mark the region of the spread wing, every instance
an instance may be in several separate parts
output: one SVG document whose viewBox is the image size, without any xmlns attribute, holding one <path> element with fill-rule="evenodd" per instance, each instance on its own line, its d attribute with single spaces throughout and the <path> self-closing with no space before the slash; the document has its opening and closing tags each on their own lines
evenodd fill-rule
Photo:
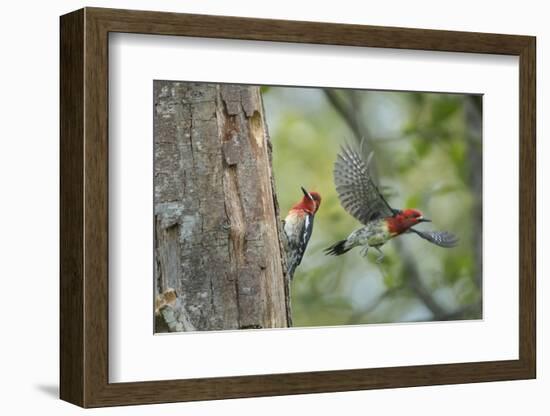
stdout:
<svg viewBox="0 0 550 416">
<path fill-rule="evenodd" d="M 455 235 L 449 232 L 445 231 L 420 231 L 412 228 L 408 231 L 415 233 L 422 238 L 438 246 L 446 248 L 450 248 L 454 247 L 458 244 L 459 240 Z"/>
<path fill-rule="evenodd" d="M 373 154 L 371 153 L 366 163 L 361 156 L 349 146 L 343 146 L 337 157 L 334 168 L 334 179 L 337 191 L 341 204 L 345 210 L 358 220 L 364 224 L 377 218 L 393 216 L 395 212 L 390 206 L 379 191 L 368 171 L 370 161 Z"/>
</svg>

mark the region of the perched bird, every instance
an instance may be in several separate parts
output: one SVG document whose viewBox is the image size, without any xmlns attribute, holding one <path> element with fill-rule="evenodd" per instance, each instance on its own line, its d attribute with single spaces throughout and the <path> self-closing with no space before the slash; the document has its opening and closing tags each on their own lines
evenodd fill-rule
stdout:
<svg viewBox="0 0 550 416">
<path fill-rule="evenodd" d="M 376 262 L 381 262 L 384 256 L 380 248 L 389 240 L 404 233 L 413 233 L 430 242 L 441 247 L 448 248 L 456 246 L 459 239 L 451 233 L 444 231 L 421 231 L 412 227 L 422 222 L 432 222 L 423 216 L 421 212 L 415 209 L 396 210 L 391 207 L 376 186 L 369 172 L 369 167 L 373 153 L 370 154 L 366 162 L 356 151 L 345 145 L 338 154 L 334 169 L 334 179 L 340 202 L 344 209 L 362 223 L 363 227 L 354 231 L 346 238 L 325 249 L 326 254 L 333 255 L 341 255 L 355 247 L 359 246 L 363 247 L 362 253 L 365 257 L 369 248 L 373 246 L 380 254 Z"/>
<path fill-rule="evenodd" d="M 287 238 L 288 248 L 288 276 L 292 278 L 296 268 L 300 263 L 305 252 L 313 230 L 314 217 L 321 203 L 321 196 L 316 192 L 309 192 L 301 186 L 301 189 L 304 195 L 301 200 L 292 207 L 289 212 L 284 221 L 284 230 Z"/>
</svg>

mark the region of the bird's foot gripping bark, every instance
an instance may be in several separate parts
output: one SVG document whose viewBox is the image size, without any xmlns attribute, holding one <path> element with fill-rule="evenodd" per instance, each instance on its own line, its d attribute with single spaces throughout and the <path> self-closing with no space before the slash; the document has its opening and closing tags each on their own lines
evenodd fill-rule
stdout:
<svg viewBox="0 0 550 416">
<path fill-rule="evenodd" d="M 361 255 L 366 258 L 368 253 L 369 246 L 364 246 L 362 250 L 361 251 Z"/>
</svg>

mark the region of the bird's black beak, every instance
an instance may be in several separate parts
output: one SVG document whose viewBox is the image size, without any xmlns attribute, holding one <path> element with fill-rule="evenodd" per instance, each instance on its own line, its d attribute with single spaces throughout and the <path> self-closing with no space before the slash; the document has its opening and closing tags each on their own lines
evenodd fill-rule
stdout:
<svg viewBox="0 0 550 416">
<path fill-rule="evenodd" d="M 422 218 L 418 221 L 421 222 L 433 222 L 429 219 L 425 218 Z"/>
<path fill-rule="evenodd" d="M 301 187 L 301 189 L 305 196 L 309 199 L 313 201 L 313 198 L 309 192 L 303 187 Z"/>
</svg>

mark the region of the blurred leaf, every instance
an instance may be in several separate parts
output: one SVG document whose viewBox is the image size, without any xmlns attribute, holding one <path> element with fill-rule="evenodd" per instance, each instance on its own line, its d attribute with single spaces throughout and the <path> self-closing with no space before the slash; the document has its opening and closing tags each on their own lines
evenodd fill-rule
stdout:
<svg viewBox="0 0 550 416">
<path fill-rule="evenodd" d="M 407 96 L 412 103 L 413 107 L 417 108 L 423 106 L 425 102 L 425 94 L 417 92 L 413 92 L 407 95 Z"/>
<path fill-rule="evenodd" d="M 404 207 L 409 208 L 419 207 L 420 205 L 420 196 L 417 194 L 413 195 L 411 195 L 406 201 L 404 205 Z"/>
<path fill-rule="evenodd" d="M 418 127 L 416 123 L 414 122 L 410 122 L 406 124 L 402 130 L 402 133 L 405 135 L 410 135 L 414 134 L 418 132 Z"/>
<path fill-rule="evenodd" d="M 442 98 L 437 101 L 437 105 L 434 105 L 432 110 L 431 123 L 432 125 L 436 125 L 441 123 L 445 121 L 453 115 L 460 107 L 458 100 L 451 96 L 442 96 Z"/>
<path fill-rule="evenodd" d="M 464 140 L 454 140 L 450 142 L 449 151 L 449 155 L 455 165 L 459 166 L 465 163 L 466 149 L 466 145 Z"/>
<path fill-rule="evenodd" d="M 473 268 L 474 264 L 472 256 L 468 255 L 463 255 L 459 256 L 447 256 L 444 261 L 444 273 L 446 281 L 450 283 L 454 283 L 465 276 L 471 276 L 473 273 Z"/>
<path fill-rule="evenodd" d="M 431 148 L 431 144 L 428 140 L 421 138 L 417 138 L 413 140 L 413 145 L 416 152 L 418 156 L 422 158 L 424 157 L 430 152 Z"/>
</svg>

